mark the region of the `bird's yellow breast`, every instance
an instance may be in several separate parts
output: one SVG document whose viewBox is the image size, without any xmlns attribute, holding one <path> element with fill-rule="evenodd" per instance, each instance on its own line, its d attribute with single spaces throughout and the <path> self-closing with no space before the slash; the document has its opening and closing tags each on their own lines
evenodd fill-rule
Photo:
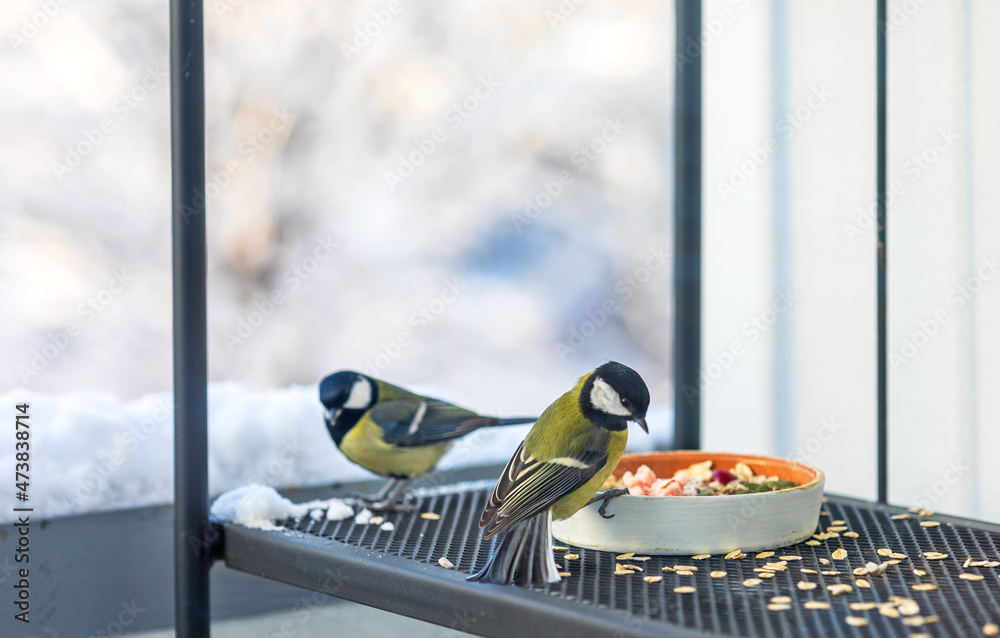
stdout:
<svg viewBox="0 0 1000 638">
<path fill-rule="evenodd" d="M 411 478 L 423 475 L 432 469 L 450 448 L 450 442 L 444 442 L 426 446 L 400 447 L 384 442 L 381 429 L 365 415 L 344 437 L 339 447 L 348 459 L 370 471 L 385 477 Z"/>
</svg>

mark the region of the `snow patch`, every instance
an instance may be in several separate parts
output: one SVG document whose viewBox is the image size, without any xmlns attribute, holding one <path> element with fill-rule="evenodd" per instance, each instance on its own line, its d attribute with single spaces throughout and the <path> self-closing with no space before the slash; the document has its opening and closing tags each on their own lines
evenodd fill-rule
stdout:
<svg viewBox="0 0 1000 638">
<path fill-rule="evenodd" d="M 231 490 L 218 497 L 213 503 L 210 510 L 212 517 L 220 520 L 233 522 L 252 529 L 271 530 L 284 529 L 274 524 L 274 520 L 283 520 L 290 517 L 302 517 L 308 515 L 315 520 L 322 517 L 325 510 L 327 520 L 340 520 L 353 515 L 353 509 L 341 499 L 316 500 L 300 504 L 296 504 L 278 494 L 272 487 L 259 484 L 253 484 Z"/>
</svg>

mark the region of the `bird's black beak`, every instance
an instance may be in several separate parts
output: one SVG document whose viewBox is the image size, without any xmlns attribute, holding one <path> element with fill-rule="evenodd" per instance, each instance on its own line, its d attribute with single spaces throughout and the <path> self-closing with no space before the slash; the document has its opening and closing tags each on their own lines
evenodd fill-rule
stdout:
<svg viewBox="0 0 1000 638">
<path fill-rule="evenodd" d="M 649 430 L 646 422 L 644 417 L 634 417 L 631 419 L 635 422 L 648 434 Z"/>
</svg>

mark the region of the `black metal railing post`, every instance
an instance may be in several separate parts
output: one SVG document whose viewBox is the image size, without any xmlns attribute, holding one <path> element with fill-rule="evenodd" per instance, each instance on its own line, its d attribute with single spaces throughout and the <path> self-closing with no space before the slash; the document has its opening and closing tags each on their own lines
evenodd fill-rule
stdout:
<svg viewBox="0 0 1000 638">
<path fill-rule="evenodd" d="M 886 260 L 887 202 L 887 45 L 887 0 L 876 0 L 876 144 L 877 236 L 877 435 L 878 442 L 877 481 L 878 501 L 886 504 L 888 499 L 888 488 L 887 369 L 888 346 L 887 337 L 887 264 Z"/>
<path fill-rule="evenodd" d="M 699 382 L 701 350 L 701 265 L 702 97 L 701 0 L 676 0 L 675 87 L 675 131 L 674 158 L 675 162 L 674 243 L 674 402 L 675 409 L 674 444 L 679 449 L 696 449 L 700 447 L 700 418 L 701 396 Z"/>
<path fill-rule="evenodd" d="M 174 431 L 174 505 L 175 607 L 176 635 L 181 638 L 205 637 L 209 635 L 209 572 L 212 556 L 206 536 L 212 530 L 208 525 L 206 248 L 204 187 L 205 179 L 204 69 L 203 8 L 201 0 L 170 0 L 170 57 L 171 105 L 173 281 L 174 391 L 175 410 Z"/>
</svg>

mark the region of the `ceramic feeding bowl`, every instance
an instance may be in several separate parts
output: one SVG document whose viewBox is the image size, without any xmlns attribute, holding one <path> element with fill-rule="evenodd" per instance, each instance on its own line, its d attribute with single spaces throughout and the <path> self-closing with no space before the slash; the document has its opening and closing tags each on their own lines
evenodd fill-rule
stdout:
<svg viewBox="0 0 1000 638">
<path fill-rule="evenodd" d="M 725 554 L 737 549 L 747 552 L 792 545 L 808 538 L 816 531 L 822 499 L 825 477 L 820 470 L 795 461 L 765 456 L 697 451 L 671 451 L 623 456 L 614 473 L 618 477 L 645 464 L 660 478 L 671 478 L 677 470 L 711 459 L 715 468 L 730 469 L 740 462 L 746 463 L 759 475 L 773 476 L 796 483 L 796 487 L 769 492 L 705 496 L 621 496 L 609 502 L 606 512 L 614 517 L 606 520 L 598 514 L 598 504 L 585 507 L 569 519 L 553 522 L 553 534 L 558 541 L 586 548 L 624 553 L 630 551 L 643 554 Z"/>
</svg>

